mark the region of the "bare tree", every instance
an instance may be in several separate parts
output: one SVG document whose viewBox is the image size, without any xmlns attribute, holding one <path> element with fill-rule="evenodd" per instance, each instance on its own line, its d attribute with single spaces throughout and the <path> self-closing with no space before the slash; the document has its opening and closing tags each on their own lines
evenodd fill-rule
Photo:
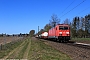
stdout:
<svg viewBox="0 0 90 60">
<path fill-rule="evenodd" d="M 50 25 L 52 27 L 53 27 L 58 24 L 60 23 L 60 19 L 58 18 L 56 14 L 54 14 L 51 16 Z"/>
<path fill-rule="evenodd" d="M 68 18 L 64 20 L 64 24 L 70 24 L 70 22 Z"/>
</svg>

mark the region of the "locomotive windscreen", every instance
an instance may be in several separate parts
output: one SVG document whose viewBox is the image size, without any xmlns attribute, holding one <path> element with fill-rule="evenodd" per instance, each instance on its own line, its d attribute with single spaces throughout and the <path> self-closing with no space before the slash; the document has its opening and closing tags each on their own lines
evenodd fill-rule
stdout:
<svg viewBox="0 0 90 60">
<path fill-rule="evenodd" d="M 68 30 L 69 28 L 70 27 L 64 26 L 59 26 L 59 30 Z"/>
</svg>

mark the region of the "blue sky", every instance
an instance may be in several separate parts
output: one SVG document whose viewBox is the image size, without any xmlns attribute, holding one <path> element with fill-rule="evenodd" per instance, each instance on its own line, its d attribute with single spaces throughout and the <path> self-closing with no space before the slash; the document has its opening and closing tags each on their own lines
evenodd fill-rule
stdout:
<svg viewBox="0 0 90 60">
<path fill-rule="evenodd" d="M 25 33 L 29 33 L 29 31 L 33 29 L 33 30 L 38 31 L 38 26 L 39 26 L 41 30 L 48 22 L 49 24 L 49 20 L 51 19 L 52 14 L 56 14 L 58 17 L 59 18 L 60 18 L 62 24 L 63 20 L 64 20 L 68 18 L 71 22 L 72 20 L 75 16 L 85 17 L 84 16 L 90 13 L 90 0 L 85 0 L 86 1 L 81 4 L 78 7 L 77 5 L 83 1 L 83 0 L 0 0 L 0 33 L 12 34 Z M 75 9 L 73 9 L 76 5 L 77 6 Z M 66 12 L 71 11 L 68 13 Z"/>
</svg>

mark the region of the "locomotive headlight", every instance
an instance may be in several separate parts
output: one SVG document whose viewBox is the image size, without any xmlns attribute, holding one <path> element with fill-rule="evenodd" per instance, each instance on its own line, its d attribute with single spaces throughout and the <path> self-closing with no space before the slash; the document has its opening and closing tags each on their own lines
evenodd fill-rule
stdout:
<svg viewBox="0 0 90 60">
<path fill-rule="evenodd" d="M 62 32 L 58 32 L 61 34 L 62 34 Z"/>
<path fill-rule="evenodd" d="M 66 32 L 66 34 L 69 34 L 69 32 Z"/>
</svg>

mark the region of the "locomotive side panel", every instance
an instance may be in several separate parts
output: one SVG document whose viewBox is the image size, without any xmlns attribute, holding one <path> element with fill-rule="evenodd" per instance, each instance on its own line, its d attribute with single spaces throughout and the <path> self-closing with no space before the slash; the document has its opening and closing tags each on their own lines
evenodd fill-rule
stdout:
<svg viewBox="0 0 90 60">
<path fill-rule="evenodd" d="M 55 28 L 53 28 L 49 30 L 48 34 L 48 38 L 55 38 Z"/>
</svg>

